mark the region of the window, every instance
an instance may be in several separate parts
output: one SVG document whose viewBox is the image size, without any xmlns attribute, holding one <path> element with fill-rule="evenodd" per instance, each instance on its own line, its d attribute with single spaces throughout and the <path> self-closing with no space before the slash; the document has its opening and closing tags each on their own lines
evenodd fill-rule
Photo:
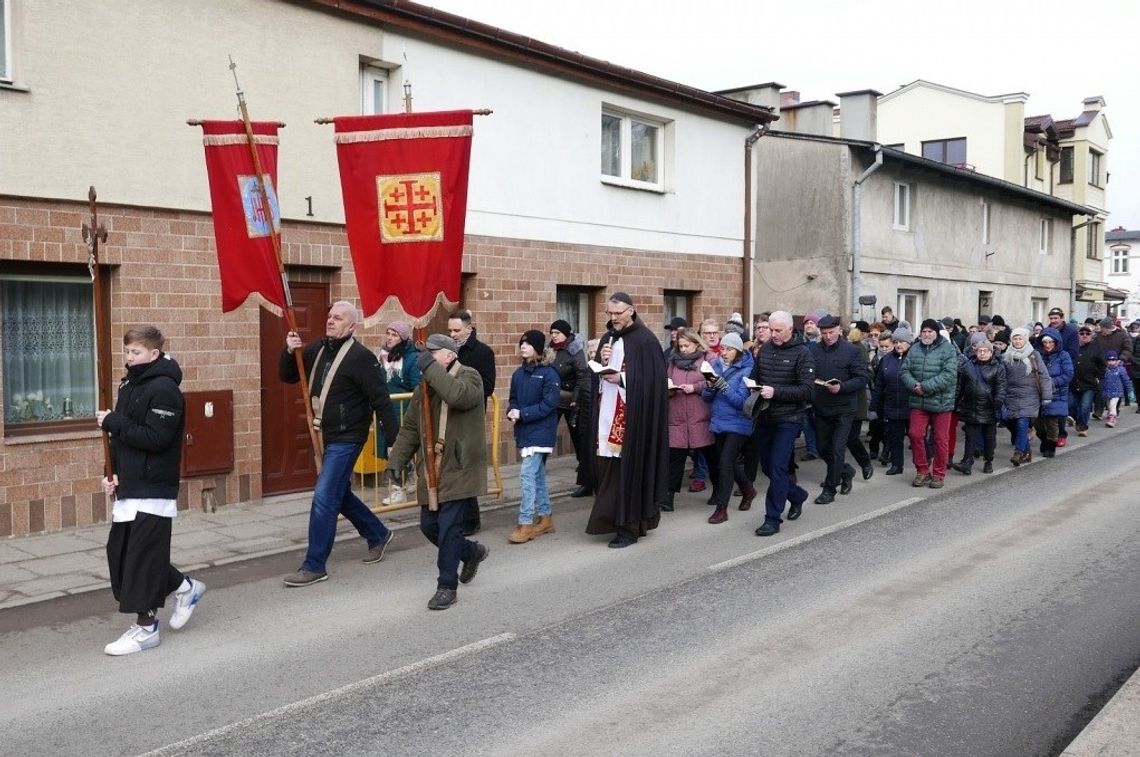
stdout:
<svg viewBox="0 0 1140 757">
<path fill-rule="evenodd" d="M 991 216 L 991 204 L 982 199 L 981 204 L 981 223 L 982 227 L 981 242 L 984 244 L 990 244 Z"/>
<path fill-rule="evenodd" d="M 1044 150 L 1035 150 L 1034 157 L 1034 163 L 1035 179 L 1039 180 L 1043 179 L 1043 169 L 1045 161 Z"/>
<path fill-rule="evenodd" d="M 361 66 L 361 111 L 363 115 L 378 115 L 386 112 L 387 98 L 388 72 L 383 69 L 372 66 Z"/>
<path fill-rule="evenodd" d="M 0 0 L 0 81 L 12 82 L 11 35 L 11 0 Z"/>
<path fill-rule="evenodd" d="M 693 293 L 684 291 L 669 290 L 665 290 L 664 295 L 664 323 L 668 323 L 672 318 L 680 316 L 692 325 L 691 309 Z"/>
<path fill-rule="evenodd" d="M 1111 251 L 1112 254 L 1111 259 L 1112 266 L 1111 270 L 1112 274 L 1125 274 L 1129 273 L 1129 267 L 1128 263 L 1129 257 L 1130 247 L 1126 246 L 1114 246 Z"/>
<path fill-rule="evenodd" d="M 1061 147 L 1059 183 L 1063 184 L 1072 183 L 1074 170 L 1073 167 L 1073 147 Z"/>
<path fill-rule="evenodd" d="M 956 138 L 943 140 L 927 141 L 922 141 L 922 157 L 957 166 L 965 166 L 967 162 L 966 157 L 966 138 Z"/>
<path fill-rule="evenodd" d="M 979 290 L 978 301 L 978 316 L 985 316 L 989 317 L 992 313 L 993 309 L 993 291 L 989 290 Z"/>
<path fill-rule="evenodd" d="M 664 124 L 640 117 L 605 110 L 601 117 L 601 172 L 603 177 L 623 183 L 650 188 L 663 188 L 664 182 L 662 165 Z"/>
<path fill-rule="evenodd" d="M 1047 323 L 1048 300 L 1045 298 L 1031 298 L 1031 322 L 1035 322 Z"/>
<path fill-rule="evenodd" d="M 896 316 L 899 320 L 904 320 L 911 324 L 913 328 L 920 324 L 924 317 L 926 292 L 913 290 L 899 290 L 897 296 L 897 302 L 895 310 Z"/>
<path fill-rule="evenodd" d="M 1039 254 L 1052 254 L 1053 219 L 1040 218 L 1039 245 Z"/>
<path fill-rule="evenodd" d="M 1102 260 L 1101 251 L 1103 240 L 1099 221 L 1089 224 L 1086 228 L 1086 257 L 1093 260 Z"/>
<path fill-rule="evenodd" d="M 1089 149 L 1088 172 L 1088 176 L 1087 180 L 1090 185 L 1101 186 L 1101 160 L 1102 154 L 1094 150 Z"/>
<path fill-rule="evenodd" d="M 94 417 L 96 398 L 94 317 L 90 277 L 78 273 L 45 274 L 7 275 L 0 277 L 0 333 L 3 365 L 3 398 L 5 433 L 44 429 L 72 419 L 89 419 Z M 91 428 L 89 420 L 84 420 L 83 429 Z"/>
<path fill-rule="evenodd" d="M 897 230 L 910 230 L 911 204 L 911 186 L 907 184 L 895 182 L 894 187 L 894 209 L 893 228 Z"/>
<path fill-rule="evenodd" d="M 556 286 L 556 319 L 564 319 L 573 326 L 576 334 L 581 335 L 584 341 L 593 336 L 594 290 L 590 288 L 569 286 Z"/>
</svg>

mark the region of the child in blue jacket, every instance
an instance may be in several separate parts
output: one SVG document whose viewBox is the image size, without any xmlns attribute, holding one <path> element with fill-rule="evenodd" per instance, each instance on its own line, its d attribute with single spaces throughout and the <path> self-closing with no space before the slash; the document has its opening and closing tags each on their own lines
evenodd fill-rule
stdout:
<svg viewBox="0 0 1140 757">
<path fill-rule="evenodd" d="M 519 352 L 523 362 L 511 377 L 507 418 L 514 423 L 514 435 L 522 462 L 519 475 L 521 492 L 518 525 L 508 537 L 509 543 L 520 544 L 555 530 L 552 518 L 552 506 L 546 482 L 545 467 L 546 457 L 553 452 L 557 437 L 558 417 L 557 413 L 561 383 L 557 370 L 553 367 L 554 351 L 546 348 L 545 334 L 537 330 L 527 330 L 519 340 Z"/>
<path fill-rule="evenodd" d="M 1118 408 L 1121 398 L 1127 396 L 1130 402 L 1136 402 L 1134 386 L 1125 368 L 1121 362 L 1118 352 L 1110 349 L 1106 354 L 1106 370 L 1101 386 L 1102 395 L 1106 403 L 1108 412 L 1105 426 L 1115 427 L 1118 415 Z"/>
</svg>

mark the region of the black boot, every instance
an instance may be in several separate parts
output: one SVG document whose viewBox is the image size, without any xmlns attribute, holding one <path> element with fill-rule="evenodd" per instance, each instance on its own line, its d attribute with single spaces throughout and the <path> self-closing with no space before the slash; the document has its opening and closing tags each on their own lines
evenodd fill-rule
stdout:
<svg viewBox="0 0 1140 757">
<path fill-rule="evenodd" d="M 661 511 L 668 512 L 674 512 L 674 491 L 669 491 L 666 496 L 665 500 L 661 503 L 660 507 Z"/>
</svg>

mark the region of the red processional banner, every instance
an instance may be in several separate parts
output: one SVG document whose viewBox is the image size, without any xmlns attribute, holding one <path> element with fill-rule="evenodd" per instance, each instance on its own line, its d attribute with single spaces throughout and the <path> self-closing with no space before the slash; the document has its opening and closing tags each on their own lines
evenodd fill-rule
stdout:
<svg viewBox="0 0 1140 757">
<path fill-rule="evenodd" d="M 423 326 L 438 302 L 457 303 L 459 299 L 472 131 L 472 111 L 451 111 L 334 118 L 348 240 L 364 316 L 374 315 L 391 296 L 398 299 L 404 312 Z"/>
<path fill-rule="evenodd" d="M 270 122 L 252 122 L 252 128 L 269 206 L 266 207 L 256 174 L 244 123 L 240 121 L 203 121 L 202 127 L 222 294 L 222 310 L 227 313 L 239 307 L 251 296 L 260 296 L 261 304 L 279 315 L 285 306 L 286 299 L 273 245 L 273 235 L 280 234 L 280 212 L 276 189 L 277 169 L 278 125 Z"/>
</svg>

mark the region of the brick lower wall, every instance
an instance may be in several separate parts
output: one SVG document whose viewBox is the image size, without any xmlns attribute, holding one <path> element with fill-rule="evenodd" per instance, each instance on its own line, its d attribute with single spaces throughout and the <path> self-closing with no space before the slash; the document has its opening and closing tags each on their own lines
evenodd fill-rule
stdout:
<svg viewBox="0 0 1140 757">
<path fill-rule="evenodd" d="M 183 391 L 233 389 L 235 468 L 229 475 L 184 479 L 178 506 L 200 508 L 209 495 L 218 506 L 261 496 L 260 433 L 259 312 L 252 303 L 223 316 L 211 221 L 209 214 L 103 205 L 99 214 L 110 235 L 101 252 L 101 262 L 114 267 L 111 279 L 111 351 L 114 377 L 121 375 L 121 333 L 132 325 L 155 322 L 167 336 L 167 347 L 183 367 Z M 464 256 L 464 305 L 473 311 L 479 336 L 497 352 L 497 393 L 505 412 L 510 376 L 517 365 L 517 339 L 531 327 L 546 331 L 554 318 L 557 285 L 595 288 L 593 320 L 594 336 L 604 330 L 604 293 L 623 290 L 632 296 L 648 326 L 659 332 L 664 320 L 663 290 L 693 292 L 691 317 L 725 319 L 741 302 L 741 261 L 737 258 L 468 236 Z M 85 525 L 110 517 L 98 484 L 103 453 L 96 433 L 4 438 L 0 445 L 0 537 Z M 88 255 L 78 230 L 87 217 L 87 204 L 0 197 L 0 267 L 11 261 L 84 264 Z M 329 282 L 332 299 L 356 300 L 355 279 L 342 226 L 285 222 L 283 232 L 284 255 L 292 280 Z M 386 324 L 401 314 L 392 310 L 377 314 L 356 336 L 368 347 L 378 349 Z M 503 462 L 516 460 L 510 425 L 503 422 L 500 437 Z M 570 452 L 563 423 L 560 451 Z"/>
</svg>

